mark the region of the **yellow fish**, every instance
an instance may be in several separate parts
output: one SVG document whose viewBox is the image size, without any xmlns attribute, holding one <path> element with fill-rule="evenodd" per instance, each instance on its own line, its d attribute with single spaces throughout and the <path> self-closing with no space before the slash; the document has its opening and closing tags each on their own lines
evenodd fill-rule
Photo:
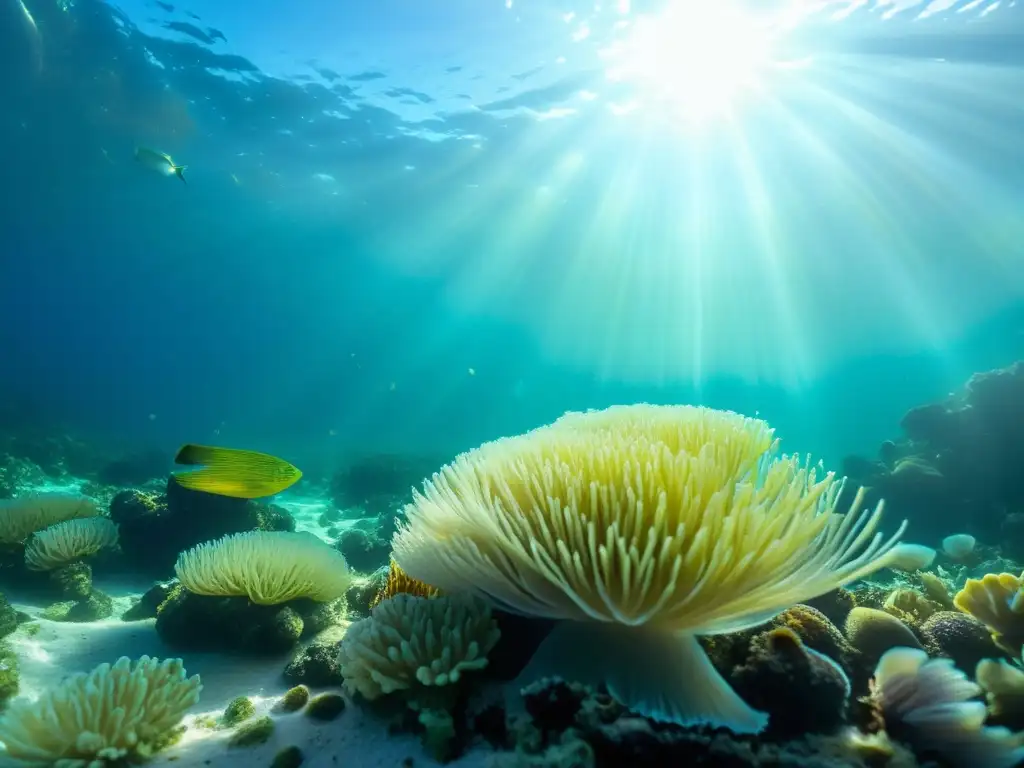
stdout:
<svg viewBox="0 0 1024 768">
<path fill-rule="evenodd" d="M 175 458 L 175 464 L 203 467 L 195 470 L 171 475 L 183 487 L 213 494 L 248 499 L 270 496 L 285 490 L 301 478 L 302 472 L 290 463 L 268 454 L 245 450 L 187 444 L 180 448 Z"/>
</svg>

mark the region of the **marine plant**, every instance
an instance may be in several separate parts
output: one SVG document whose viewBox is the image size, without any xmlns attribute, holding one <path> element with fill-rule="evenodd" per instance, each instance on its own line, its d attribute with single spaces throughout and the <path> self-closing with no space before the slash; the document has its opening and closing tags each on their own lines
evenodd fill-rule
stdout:
<svg viewBox="0 0 1024 768">
<path fill-rule="evenodd" d="M 25 564 L 28 569 L 38 571 L 50 571 L 78 561 L 84 558 L 95 554 L 101 550 L 118 546 L 118 527 L 108 518 L 100 516 L 67 520 L 50 526 L 34 534 L 25 548 Z"/>
<path fill-rule="evenodd" d="M 983 623 L 989 630 L 995 643 L 1012 657 L 1019 658 L 1024 641 L 1024 583 L 1021 578 L 1009 573 L 989 573 L 978 579 L 968 579 L 963 588 L 954 598 L 955 607 L 972 616 Z"/>
<path fill-rule="evenodd" d="M 90 672 L 73 675 L 35 700 L 15 700 L 0 719 L 0 741 L 6 746 L 6 756 L 22 763 L 73 766 L 92 766 L 146 758 L 174 739 L 186 711 L 198 702 L 202 686 L 198 676 L 187 678 L 181 659 L 159 660 L 143 656 L 135 662 L 124 656 L 114 664 L 101 664 Z"/>
<path fill-rule="evenodd" d="M 40 494 L 12 499 L 0 500 L 0 543 L 11 545 L 23 543 L 28 536 L 49 526 L 72 519 L 96 517 L 100 514 L 94 502 L 90 499 L 85 497 L 53 493 L 55 494 Z"/>
<path fill-rule="evenodd" d="M 352 580 L 344 556 L 311 533 L 253 531 L 230 535 L 198 545 L 180 555 L 174 570 L 182 586 L 193 594 L 212 596 L 246 596 L 251 602 L 261 605 L 275 605 L 301 598 L 327 603 L 343 596 Z"/>
<path fill-rule="evenodd" d="M 877 533 L 883 506 L 862 510 L 863 490 L 847 514 L 834 511 L 842 482 L 797 457 L 780 456 L 771 428 L 763 421 L 705 407 L 638 405 L 568 415 L 524 435 L 490 442 L 447 465 L 415 495 L 393 540 L 395 559 L 408 574 L 449 594 L 467 590 L 510 612 L 561 621 L 542 644 L 522 680 L 555 674 L 592 685 L 605 683 L 612 695 L 635 711 L 659 720 L 724 725 L 740 732 L 761 731 L 767 719 L 744 702 L 713 667 L 695 638 L 757 626 L 788 607 L 869 575 L 902 554 L 898 544 L 903 526 L 888 540 Z"/>
<path fill-rule="evenodd" d="M 392 557 L 388 567 L 385 583 L 371 601 L 369 607 L 371 609 L 382 602 L 399 594 L 410 594 L 423 597 L 435 597 L 440 594 L 437 589 L 429 585 L 409 577 Z"/>
</svg>

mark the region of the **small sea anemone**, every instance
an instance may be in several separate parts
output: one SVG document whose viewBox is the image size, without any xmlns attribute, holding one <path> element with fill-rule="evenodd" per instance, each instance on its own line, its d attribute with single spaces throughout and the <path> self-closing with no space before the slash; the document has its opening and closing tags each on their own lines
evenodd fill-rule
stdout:
<svg viewBox="0 0 1024 768">
<path fill-rule="evenodd" d="M 938 576 L 930 572 L 920 572 L 919 577 L 922 588 L 926 597 L 941 606 L 947 610 L 953 610 L 955 607 L 951 596 L 945 582 Z"/>
<path fill-rule="evenodd" d="M 969 700 L 981 694 L 981 688 L 970 680 L 947 659 L 930 659 L 922 649 L 896 648 L 887 652 L 878 663 L 872 682 L 871 701 L 879 713 L 890 736 L 911 746 L 919 756 L 935 755 L 956 768 L 1014 768 L 1024 757 L 1024 739 L 1001 727 L 984 727 L 986 708 L 983 702 Z"/>
<path fill-rule="evenodd" d="M 1021 578 L 1009 573 L 994 574 L 990 573 L 980 579 L 968 579 L 963 588 L 954 598 L 956 608 L 976 618 L 988 627 L 994 641 L 1012 657 L 1019 657 L 1024 643 L 1024 595 Z"/>
<path fill-rule="evenodd" d="M 903 528 L 887 541 L 877 533 L 882 507 L 864 511 L 862 490 L 847 515 L 834 512 L 842 483 L 795 457 L 779 456 L 772 431 L 764 421 L 699 407 L 636 405 L 567 415 L 530 433 L 485 444 L 442 469 L 413 500 L 393 540 L 394 557 L 408 574 L 448 593 L 470 590 L 509 612 L 563 621 L 549 634 L 521 679 L 523 683 L 551 674 L 594 686 L 604 683 L 615 697 L 637 712 L 665 722 L 722 724 L 740 732 L 759 731 L 767 718 L 742 701 L 713 667 L 695 637 L 754 628 L 788 607 L 885 568 L 899 553 L 898 540 Z"/>
<path fill-rule="evenodd" d="M 891 592 L 883 605 L 883 610 L 912 626 L 918 626 L 934 614 L 943 610 L 942 606 L 930 600 L 915 589 L 909 588 L 897 588 Z"/>
<path fill-rule="evenodd" d="M 58 523 L 73 519 L 94 517 L 100 514 L 94 502 L 90 498 L 61 494 L 38 494 L 14 499 L 0 500 L 0 543 L 9 544 L 20 544 L 31 534 Z"/>
<path fill-rule="evenodd" d="M 959 562 L 969 559 L 975 550 L 976 542 L 976 538 L 968 534 L 954 534 L 943 539 L 941 544 L 943 552 L 952 560 Z"/>
<path fill-rule="evenodd" d="M 351 624 L 340 644 L 339 661 L 346 688 L 372 700 L 386 694 L 416 686 L 443 686 L 457 683 L 463 673 L 484 668 L 487 664 L 487 655 L 501 636 L 487 604 L 478 598 L 463 594 L 433 598 L 399 594 L 375 606 L 370 617 Z"/>
<path fill-rule="evenodd" d="M 27 569 L 39 571 L 53 570 L 95 554 L 102 549 L 115 547 L 118 542 L 118 528 L 108 517 L 96 516 L 68 520 L 48 527 L 34 534 L 25 549 L 25 561 Z"/>
<path fill-rule="evenodd" d="M 351 574 L 341 553 L 310 533 L 252 531 L 225 536 L 220 539 L 198 545 L 180 555 L 175 565 L 175 572 L 182 586 L 193 594 L 217 596 L 247 596 L 254 604 L 274 605 L 301 598 L 327 603 L 344 595 L 351 581 Z"/>
<path fill-rule="evenodd" d="M 401 568 L 392 557 L 389 566 L 386 581 L 371 602 L 369 606 L 371 610 L 378 604 L 399 594 L 409 594 L 429 598 L 435 597 L 440 594 L 438 590 L 427 584 L 411 578 Z"/>
<path fill-rule="evenodd" d="M 0 740 L 6 747 L 6 756 L 31 765 L 96 766 L 148 757 L 171 739 L 187 710 L 198 702 L 202 687 L 198 676 L 187 678 L 181 659 L 159 660 L 144 656 L 134 662 L 124 656 L 113 665 L 101 664 L 90 672 L 73 675 L 35 701 L 15 700 L 0 720 Z"/>
</svg>

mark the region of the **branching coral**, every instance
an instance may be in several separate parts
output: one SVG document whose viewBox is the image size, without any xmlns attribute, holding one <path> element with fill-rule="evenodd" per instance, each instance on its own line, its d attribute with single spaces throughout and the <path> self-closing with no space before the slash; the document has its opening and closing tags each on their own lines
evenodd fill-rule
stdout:
<svg viewBox="0 0 1024 768">
<path fill-rule="evenodd" d="M 182 585 L 193 594 L 217 596 L 247 596 L 254 604 L 275 605 L 299 598 L 328 602 L 344 595 L 351 581 L 351 575 L 344 558 L 339 552 L 310 533 L 253 531 L 225 536 L 220 539 L 198 545 L 182 554 L 175 565 L 175 572 Z"/>
<path fill-rule="evenodd" d="M 399 594 L 410 594 L 429 598 L 438 596 L 439 591 L 433 587 L 408 576 L 392 558 L 390 562 L 385 583 L 369 604 L 371 609 L 382 602 Z"/>
<path fill-rule="evenodd" d="M 872 701 L 879 713 L 890 736 L 909 745 L 919 754 L 940 755 L 948 764 L 957 768 L 1014 768 L 1024 757 L 1023 739 L 1003 727 L 984 727 L 986 712 L 985 703 L 969 700 L 981 693 L 981 688 L 972 682 L 947 659 L 929 659 L 925 651 L 909 648 L 896 648 L 887 652 L 878 663 L 872 683 Z"/>
<path fill-rule="evenodd" d="M 1024 643 L 1024 592 L 1021 578 L 1009 573 L 994 574 L 990 572 L 981 579 L 968 579 L 962 590 L 954 597 L 954 604 L 960 610 L 974 617 L 987 626 L 996 644 L 1013 657 L 1019 657 Z"/>
<path fill-rule="evenodd" d="M 25 549 L 25 562 L 28 569 L 39 571 L 53 570 L 95 554 L 102 549 L 115 547 L 118 542 L 118 527 L 106 517 L 97 516 L 86 518 L 74 519 L 52 525 L 34 534 Z"/>
<path fill-rule="evenodd" d="M 846 515 L 834 513 L 841 482 L 795 457 L 779 456 L 771 428 L 763 421 L 698 407 L 634 405 L 565 415 L 550 426 L 483 445 L 439 471 L 414 498 L 393 541 L 395 559 L 408 574 L 446 592 L 471 591 L 505 609 L 530 616 L 566 620 L 549 635 L 526 675 L 558 674 L 588 684 L 606 683 L 614 696 L 634 710 L 663 721 L 723 724 L 738 731 L 759 731 L 767 722 L 728 687 L 701 650 L 694 635 L 727 633 L 760 624 L 786 608 L 874 572 L 901 554 L 897 535 L 885 541 L 877 532 L 882 509 L 862 510 L 863 492 Z"/>
<path fill-rule="evenodd" d="M 346 688 L 369 699 L 416 686 L 442 686 L 457 683 L 464 672 L 486 667 L 487 655 L 499 638 L 500 633 L 486 603 L 467 594 L 428 598 L 405 594 L 400 594 L 375 606 L 370 617 L 350 625 L 340 645 L 339 661 Z"/>
<path fill-rule="evenodd" d="M 197 703 L 202 688 L 198 675 L 188 679 L 180 659 L 158 660 L 144 656 L 134 662 L 124 656 L 113 665 L 102 664 L 89 673 L 73 675 L 35 701 L 16 700 L 0 720 L 0 739 L 6 747 L 7 756 L 23 764 L 65 766 L 69 768 L 83 768 L 147 757 L 170 740 L 188 709 Z"/>
<path fill-rule="evenodd" d="M 47 527 L 68 520 L 98 516 L 100 513 L 93 501 L 87 498 L 62 494 L 40 494 L 14 499 L 0 500 L 0 544 L 20 544 L 30 535 Z"/>
</svg>

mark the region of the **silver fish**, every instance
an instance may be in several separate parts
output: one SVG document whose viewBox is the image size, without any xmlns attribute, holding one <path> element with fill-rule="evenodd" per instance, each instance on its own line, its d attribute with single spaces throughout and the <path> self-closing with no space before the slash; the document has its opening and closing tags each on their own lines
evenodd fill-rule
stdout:
<svg viewBox="0 0 1024 768">
<path fill-rule="evenodd" d="M 145 148 L 139 148 L 135 149 L 135 159 L 148 169 L 155 171 L 164 175 L 176 175 L 183 183 L 187 183 L 183 174 L 188 165 L 176 165 L 170 155 L 158 152 Z"/>
</svg>

